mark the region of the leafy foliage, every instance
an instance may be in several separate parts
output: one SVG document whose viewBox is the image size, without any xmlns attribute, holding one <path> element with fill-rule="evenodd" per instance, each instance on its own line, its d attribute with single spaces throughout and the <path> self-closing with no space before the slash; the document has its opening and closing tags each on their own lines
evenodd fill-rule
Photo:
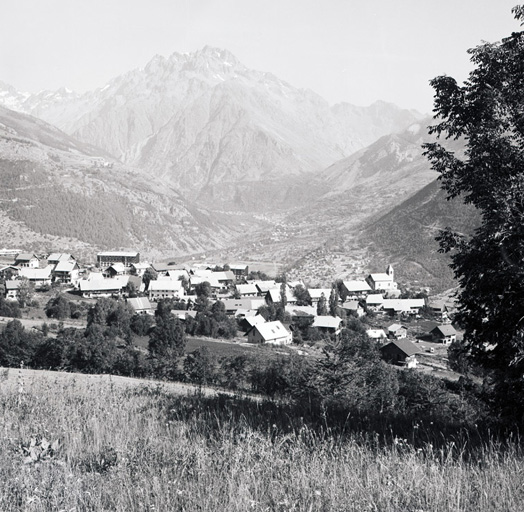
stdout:
<svg viewBox="0 0 524 512">
<path fill-rule="evenodd" d="M 523 265 L 524 257 L 524 76 L 521 69 L 524 58 L 524 32 L 515 32 L 500 42 L 483 44 L 469 51 L 474 68 L 466 82 L 461 87 L 452 77 L 440 76 L 431 81 L 435 91 L 435 113 L 439 123 L 430 129 L 441 138 L 465 140 L 466 153 L 461 159 L 441 143 L 426 144 L 425 149 L 434 169 L 440 173 L 440 181 L 449 198 L 459 197 L 479 210 L 482 223 L 470 240 L 448 229 L 438 237 L 442 251 L 451 253 L 453 271 L 460 284 L 458 320 L 465 329 L 464 347 L 469 356 L 490 371 L 498 398 L 496 402 L 504 412 L 521 420 L 524 416 L 524 293 Z M 524 20 L 522 8 L 516 8 L 513 13 L 520 21 Z"/>
</svg>

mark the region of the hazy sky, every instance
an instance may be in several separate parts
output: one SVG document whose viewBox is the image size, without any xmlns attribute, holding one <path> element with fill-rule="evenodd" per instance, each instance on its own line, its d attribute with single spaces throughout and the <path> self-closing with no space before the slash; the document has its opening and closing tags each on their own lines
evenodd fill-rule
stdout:
<svg viewBox="0 0 524 512">
<path fill-rule="evenodd" d="M 518 0 L 130 0 L 4 0 L 0 10 L 0 79 L 20 90 L 32 92 L 65 86 L 80 92 L 102 86 L 113 77 L 135 68 L 143 67 L 156 53 L 167 57 L 174 52 L 191 52 L 208 45 L 228 49 L 245 65 L 254 69 L 271 72 L 295 86 L 314 90 L 332 103 L 345 101 L 359 105 L 367 105 L 379 99 L 429 113 L 432 107 L 432 91 L 427 82 L 436 75 L 447 74 L 463 81 L 471 67 L 466 50 L 484 41 L 496 41 L 521 28 L 509 12 Z"/>
</svg>

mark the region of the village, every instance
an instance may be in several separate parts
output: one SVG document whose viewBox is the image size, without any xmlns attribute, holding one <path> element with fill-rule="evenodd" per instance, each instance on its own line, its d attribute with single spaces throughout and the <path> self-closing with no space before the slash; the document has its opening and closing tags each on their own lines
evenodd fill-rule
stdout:
<svg viewBox="0 0 524 512">
<path fill-rule="evenodd" d="M 62 292 L 92 302 L 101 297 L 111 297 L 126 301 L 137 314 L 154 316 L 159 301 L 168 299 L 175 300 L 179 308 L 170 312 L 181 321 L 196 317 L 197 287 L 203 283 L 209 283 L 209 300 L 222 302 L 227 315 L 235 320 L 246 343 L 286 346 L 303 342 L 297 324 L 316 332 L 315 340 L 329 339 L 335 340 L 351 318 L 363 320 L 368 338 L 380 345 L 382 356 L 387 362 L 410 369 L 420 367 L 421 360 L 433 370 L 446 371 L 447 348 L 456 338 L 457 332 L 451 324 L 453 302 L 433 301 L 423 296 L 406 298 L 397 284 L 393 267 L 389 265 L 384 273 L 372 273 L 363 279 L 341 280 L 329 288 L 306 287 L 301 281 L 287 282 L 281 277 L 272 278 L 259 272 L 250 272 L 248 264 L 213 265 L 202 263 L 192 265 L 141 262 L 139 252 L 127 251 L 98 252 L 95 265 L 81 266 L 72 254 L 54 253 L 43 255 L 4 250 L 1 256 L 4 263 L 0 268 L 0 278 L 3 284 L 5 300 L 25 304 L 24 294 L 54 296 Z M 279 305 L 284 307 L 283 318 L 270 320 L 262 313 L 262 309 Z M 29 307 L 27 316 L 32 315 Z"/>
<path fill-rule="evenodd" d="M 5 250 L 0 255 L 3 264 L 0 268 L 0 275 L 5 301 L 18 302 L 22 306 L 29 305 L 27 297 L 52 297 L 62 293 L 94 303 L 98 298 L 110 297 L 125 301 L 131 306 L 136 314 L 154 316 L 158 303 L 169 299 L 177 302 L 177 308 L 170 311 L 181 322 L 198 314 L 194 307 L 198 299 L 197 288 L 207 282 L 209 301 L 222 301 L 226 315 L 234 320 L 245 343 L 281 346 L 306 345 L 302 338 L 304 327 L 315 333 L 309 346 L 323 340 L 336 340 L 343 328 L 356 319 L 361 321 L 370 340 L 379 344 L 383 359 L 400 367 L 447 371 L 447 348 L 458 336 L 452 324 L 454 305 L 452 301 L 432 300 L 424 295 L 403 292 L 397 284 L 393 267 L 389 264 L 384 273 L 372 273 L 360 279 L 340 280 L 330 288 L 308 287 L 301 281 L 287 282 L 283 276 L 271 278 L 260 272 L 251 272 L 246 264 L 186 264 L 141 262 L 139 252 L 129 251 L 98 252 L 95 265 L 81 266 L 72 254 L 54 253 L 43 255 Z M 280 319 L 273 319 L 262 311 L 277 305 L 284 309 Z M 25 316 L 35 319 L 29 307 Z"/>
</svg>

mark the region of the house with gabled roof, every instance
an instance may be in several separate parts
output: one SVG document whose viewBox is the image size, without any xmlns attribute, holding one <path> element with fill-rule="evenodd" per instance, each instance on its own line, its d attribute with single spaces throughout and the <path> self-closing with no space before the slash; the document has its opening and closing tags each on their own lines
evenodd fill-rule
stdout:
<svg viewBox="0 0 524 512">
<path fill-rule="evenodd" d="M 346 298 L 357 298 L 364 297 L 371 291 L 371 287 L 369 285 L 366 281 L 356 280 L 344 280 L 341 289 L 341 295 L 346 295 Z"/>
<path fill-rule="evenodd" d="M 382 304 L 382 308 L 385 312 L 390 314 L 413 315 L 419 314 L 421 309 L 425 306 L 425 299 L 384 299 Z"/>
<path fill-rule="evenodd" d="M 21 267 L 19 276 L 26 279 L 35 286 L 35 290 L 46 286 L 51 285 L 52 277 L 52 266 L 48 265 L 47 267 L 41 268 Z"/>
<path fill-rule="evenodd" d="M 438 343 L 449 344 L 456 340 L 457 332 L 451 324 L 443 324 L 435 327 L 430 331 L 431 336 L 433 341 Z"/>
<path fill-rule="evenodd" d="M 413 343 L 405 339 L 393 340 L 380 348 L 381 354 L 384 360 L 391 363 L 409 368 L 416 368 L 418 363 L 416 356 L 421 351 Z"/>
<path fill-rule="evenodd" d="M 265 299 L 261 297 L 244 297 L 239 299 L 231 298 L 225 298 L 220 301 L 225 305 L 226 313 L 230 315 L 235 315 L 238 310 L 257 310 L 261 307 L 266 305 Z"/>
<path fill-rule="evenodd" d="M 427 308 L 431 314 L 433 314 L 437 319 L 442 320 L 447 318 L 448 309 L 446 304 L 442 301 L 428 301 Z"/>
<path fill-rule="evenodd" d="M 396 323 L 392 323 L 388 328 L 388 336 L 392 338 L 399 339 L 404 339 L 408 336 L 407 335 L 408 328 L 406 326 Z"/>
<path fill-rule="evenodd" d="M 267 281 L 260 280 L 256 280 L 252 282 L 257 287 L 259 296 L 263 296 L 265 297 L 267 293 L 270 289 L 279 289 L 280 285 L 273 280 L 265 280 Z"/>
<path fill-rule="evenodd" d="M 151 266 L 149 263 L 145 262 L 135 262 L 137 263 L 132 263 L 130 267 L 130 271 L 133 275 L 142 276 L 143 276 L 146 270 Z"/>
<path fill-rule="evenodd" d="M 341 310 L 342 308 L 347 314 L 351 314 L 360 317 L 365 315 L 365 311 L 358 300 L 348 300 L 344 302 L 341 306 Z"/>
<path fill-rule="evenodd" d="M 261 315 L 257 314 L 258 315 L 245 316 L 239 320 L 239 326 L 242 331 L 247 333 L 251 329 L 256 325 L 266 322 L 265 318 Z"/>
<path fill-rule="evenodd" d="M 123 290 L 127 285 L 128 281 L 128 276 L 121 276 L 114 278 L 93 277 L 91 275 L 89 279 L 82 279 L 78 282 L 79 290 L 83 297 L 88 298 L 120 296 Z"/>
<path fill-rule="evenodd" d="M 149 300 L 157 301 L 161 299 L 175 298 L 180 299 L 184 298 L 185 292 L 181 281 L 163 278 L 165 279 L 150 280 L 148 288 Z"/>
<path fill-rule="evenodd" d="M 104 252 L 99 252 L 97 255 L 97 266 L 102 269 L 105 269 L 115 263 L 121 263 L 127 267 L 134 263 L 140 262 L 140 256 L 139 252 L 133 251 L 108 251 Z"/>
<path fill-rule="evenodd" d="M 0 268 L 0 277 L 1 279 L 6 280 L 6 278 L 10 278 L 18 276 L 20 272 L 20 268 L 13 265 L 6 265 L 1 267 Z"/>
<path fill-rule="evenodd" d="M 248 265 L 238 264 L 230 264 L 229 266 L 230 270 L 235 276 L 236 283 L 237 282 L 242 282 L 246 280 L 249 274 L 249 269 Z"/>
<path fill-rule="evenodd" d="M 377 312 L 381 310 L 385 299 L 384 298 L 382 294 L 368 294 L 365 300 L 366 300 L 366 308 L 370 311 Z"/>
<path fill-rule="evenodd" d="M 77 284 L 80 278 L 80 269 L 78 264 L 75 259 L 71 260 L 62 259 L 58 261 L 54 267 L 51 272 L 53 280 L 56 282 L 75 285 Z"/>
<path fill-rule="evenodd" d="M 39 258 L 35 254 L 29 253 L 19 253 L 15 259 L 14 265 L 21 268 L 39 268 Z"/>
<path fill-rule="evenodd" d="M 311 298 L 311 303 L 314 305 L 318 303 L 322 295 L 324 295 L 325 300 L 328 301 L 330 297 L 332 290 L 331 288 L 310 288 L 307 290 Z"/>
<path fill-rule="evenodd" d="M 249 284 L 237 284 L 236 286 L 236 290 L 239 296 L 242 297 L 256 297 L 258 294 L 258 290 L 256 286 L 252 283 L 247 283 Z"/>
<path fill-rule="evenodd" d="M 126 267 L 123 263 L 119 262 L 111 264 L 111 265 L 105 269 L 104 274 L 105 275 L 111 278 L 113 278 L 117 276 L 125 275 L 127 273 L 128 267 Z"/>
<path fill-rule="evenodd" d="M 278 345 L 287 345 L 292 343 L 292 333 L 288 331 L 280 321 L 271 321 L 273 322 L 268 322 L 256 324 L 247 332 L 248 342 L 253 343 L 264 343 Z"/>
<path fill-rule="evenodd" d="M 147 297 L 136 297 L 134 298 L 127 298 L 126 301 L 133 309 L 137 314 L 145 314 L 154 315 L 154 309 L 152 305 Z"/>
<path fill-rule="evenodd" d="M 229 270 L 230 271 L 218 271 L 212 272 L 211 276 L 222 286 L 220 287 L 226 288 L 229 286 L 233 285 L 236 280 L 235 276 L 233 272 Z"/>
<path fill-rule="evenodd" d="M 313 327 L 318 329 L 322 332 L 328 334 L 332 334 L 338 336 L 341 331 L 342 319 L 338 317 L 334 317 L 329 315 L 320 315 L 315 317 L 312 326 Z"/>
<path fill-rule="evenodd" d="M 5 288 L 6 300 L 17 300 L 19 296 L 19 288 L 22 283 L 22 281 L 18 280 L 7 280 L 5 283 Z"/>
<path fill-rule="evenodd" d="M 278 288 L 270 289 L 266 294 L 266 300 L 267 304 L 276 304 L 280 303 L 281 297 L 281 291 L 280 286 Z M 290 305 L 296 305 L 297 299 L 290 288 L 286 286 L 286 303 Z"/>
<path fill-rule="evenodd" d="M 48 265 L 52 265 L 55 266 L 60 262 L 75 261 L 75 259 L 71 254 L 67 253 L 52 253 L 48 255 L 47 259 Z"/>
</svg>

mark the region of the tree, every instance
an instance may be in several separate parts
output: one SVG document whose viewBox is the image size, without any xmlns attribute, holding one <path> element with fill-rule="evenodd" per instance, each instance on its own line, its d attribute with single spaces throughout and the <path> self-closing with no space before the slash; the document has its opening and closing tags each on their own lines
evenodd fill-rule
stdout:
<svg viewBox="0 0 524 512">
<path fill-rule="evenodd" d="M 158 274 L 153 268 L 149 267 L 145 271 L 142 278 L 142 281 L 146 290 L 148 289 L 150 281 L 152 280 L 156 280 L 158 278 Z"/>
<path fill-rule="evenodd" d="M 62 294 L 58 294 L 57 296 L 49 300 L 45 307 L 45 311 L 48 318 L 54 318 L 59 320 L 63 320 L 71 317 L 71 309 L 69 301 Z"/>
<path fill-rule="evenodd" d="M 337 315 L 338 306 L 339 300 L 339 295 L 338 290 L 336 286 L 333 286 L 333 287 L 330 294 L 329 301 L 329 315 L 336 317 Z"/>
<path fill-rule="evenodd" d="M 312 300 L 308 290 L 302 285 L 298 284 L 293 291 L 294 295 L 297 300 L 297 306 L 309 306 L 312 304 Z"/>
<path fill-rule="evenodd" d="M 26 307 L 31 300 L 33 293 L 34 288 L 32 283 L 30 283 L 28 279 L 23 276 L 20 280 L 18 291 L 18 300 L 19 304 L 22 308 Z"/>
<path fill-rule="evenodd" d="M 184 352 L 185 345 L 186 341 L 184 329 L 182 323 L 171 315 L 169 316 L 160 316 L 156 318 L 156 325 L 152 330 L 150 335 L 148 348 L 151 355 L 158 358 L 172 359 L 181 356 Z"/>
<path fill-rule="evenodd" d="M 280 302 L 279 304 L 280 308 L 284 309 L 287 304 L 287 284 L 285 274 L 281 283 L 280 290 Z"/>
<path fill-rule="evenodd" d="M 39 335 L 26 331 L 22 324 L 19 320 L 12 320 L 7 323 L 3 331 L 0 335 L 0 366 L 17 367 L 22 363 L 30 364 L 39 341 Z"/>
<path fill-rule="evenodd" d="M 104 336 L 108 336 L 112 338 L 120 337 L 129 342 L 131 338 L 131 319 L 134 314 L 133 308 L 127 303 L 109 298 L 100 298 L 96 303 L 88 312 L 86 333 L 94 327 L 101 326 L 103 329 Z"/>
<path fill-rule="evenodd" d="M 324 316 L 328 314 L 326 302 L 326 299 L 324 293 L 322 293 L 317 304 L 317 315 L 322 316 Z"/>
<path fill-rule="evenodd" d="M 344 283 L 342 279 L 337 279 L 334 284 L 337 288 L 340 299 L 344 303 L 346 299 L 348 294 L 347 288 L 344 285 Z"/>
<path fill-rule="evenodd" d="M 217 364 L 216 357 L 211 353 L 207 347 L 203 347 L 190 353 L 185 357 L 183 365 L 185 377 L 186 377 L 188 381 L 195 383 L 201 386 L 212 384 L 215 382 L 217 375 Z"/>
<path fill-rule="evenodd" d="M 144 336 L 148 334 L 149 330 L 153 327 L 154 323 L 153 317 L 147 314 L 140 314 L 136 313 L 131 317 L 130 327 L 132 331 L 136 334 L 140 336 Z"/>
<path fill-rule="evenodd" d="M 440 173 L 440 181 L 449 198 L 461 197 L 465 203 L 475 206 L 481 215 L 480 225 L 469 239 L 448 228 L 437 237 L 441 252 L 450 253 L 452 269 L 460 285 L 458 320 L 465 330 L 463 348 L 467 356 L 489 370 L 498 398 L 497 402 L 509 414 L 516 412 L 524 418 L 524 275 L 524 53 L 524 32 L 515 32 L 500 42 L 483 44 L 469 51 L 474 68 L 466 82 L 460 86 L 452 77 L 440 76 L 431 81 L 435 94 L 435 117 L 438 123 L 429 128 L 440 140 L 425 145 L 425 151 L 434 169 Z M 449 147 L 452 140 L 463 140 L 466 148 L 463 156 L 458 156 Z M 524 7 L 512 9 L 516 19 L 524 23 Z"/>
</svg>

